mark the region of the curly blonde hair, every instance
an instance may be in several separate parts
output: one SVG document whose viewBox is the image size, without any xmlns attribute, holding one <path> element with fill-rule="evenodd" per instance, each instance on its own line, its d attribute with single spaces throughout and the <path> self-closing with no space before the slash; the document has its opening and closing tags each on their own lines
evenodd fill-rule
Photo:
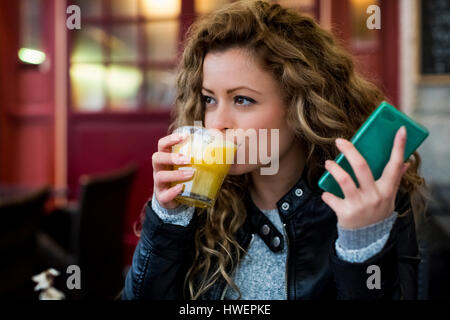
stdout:
<svg viewBox="0 0 450 320">
<path fill-rule="evenodd" d="M 288 124 L 306 147 L 306 176 L 309 184 L 315 189 L 318 179 L 324 171 L 324 160 L 335 158 L 338 153 L 334 143 L 337 137 L 349 139 L 359 127 L 385 97 L 377 87 L 364 79 L 355 72 L 352 58 L 336 41 L 330 32 L 323 29 L 311 18 L 293 10 L 263 1 L 235 2 L 196 21 L 188 31 L 177 79 L 177 98 L 169 133 L 179 126 L 190 125 L 199 120 L 204 121 L 205 111 L 201 93 L 203 61 L 207 53 L 227 50 L 231 48 L 243 48 L 257 58 L 263 68 L 272 74 L 282 87 L 286 100 Z M 196 209 L 200 224 L 195 235 L 195 259 L 185 278 L 185 288 L 191 299 L 198 299 L 221 278 L 239 292 L 232 278 L 233 271 L 244 251 L 233 236 L 247 218 L 243 196 L 251 182 L 247 174 L 239 176 L 227 176 L 214 207 L 207 209 Z M 425 183 L 418 173 L 420 158 L 416 152 L 410 160 L 411 164 L 401 183 L 401 190 L 409 194 L 414 210 L 422 211 L 424 202 L 419 189 Z"/>
</svg>

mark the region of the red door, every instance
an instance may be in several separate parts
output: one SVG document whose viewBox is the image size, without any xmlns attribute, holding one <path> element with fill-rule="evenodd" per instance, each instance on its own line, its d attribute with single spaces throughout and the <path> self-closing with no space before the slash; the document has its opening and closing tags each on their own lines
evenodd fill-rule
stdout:
<svg viewBox="0 0 450 320">
<path fill-rule="evenodd" d="M 398 106 L 399 94 L 399 65 L 398 61 L 399 53 L 399 28 L 398 21 L 399 17 L 398 8 L 398 1 L 386 0 L 341 0 L 337 1 L 323 1 L 330 6 L 329 10 L 331 18 L 331 24 L 333 32 L 343 41 L 346 47 L 353 55 L 357 71 L 376 84 L 382 89 L 386 96 L 394 105 Z M 366 20 L 374 13 L 367 13 L 367 8 L 373 4 L 379 7 L 380 11 L 381 29 L 375 29 L 371 30 L 367 28 Z"/>
</svg>

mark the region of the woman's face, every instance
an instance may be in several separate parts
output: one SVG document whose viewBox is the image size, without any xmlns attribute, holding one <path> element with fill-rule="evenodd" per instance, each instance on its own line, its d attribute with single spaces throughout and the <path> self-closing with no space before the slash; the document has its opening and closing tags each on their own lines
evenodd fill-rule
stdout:
<svg viewBox="0 0 450 320">
<path fill-rule="evenodd" d="M 271 129 L 279 129 L 278 153 L 281 160 L 284 153 L 291 148 L 294 140 L 294 133 L 287 124 L 285 117 L 285 106 L 281 89 L 271 74 L 263 69 L 258 62 L 246 50 L 235 48 L 221 52 L 211 52 L 206 55 L 203 66 L 203 84 L 202 93 L 205 103 L 205 127 L 217 129 L 225 133 L 230 129 L 255 129 L 257 136 L 262 134 L 259 129 L 267 129 L 267 148 L 265 154 L 269 155 L 276 150 L 271 144 Z M 230 169 L 230 174 L 236 175 L 251 172 L 263 166 L 257 157 L 257 163 L 249 163 L 249 151 L 259 150 L 259 143 L 254 141 L 250 147 L 251 142 L 247 139 L 245 145 L 245 153 L 246 157 L 245 164 L 233 164 Z"/>
</svg>

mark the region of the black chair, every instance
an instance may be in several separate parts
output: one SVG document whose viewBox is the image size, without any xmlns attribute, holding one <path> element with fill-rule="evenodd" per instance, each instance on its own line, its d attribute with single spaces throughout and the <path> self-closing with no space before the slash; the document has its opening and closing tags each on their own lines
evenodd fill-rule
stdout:
<svg viewBox="0 0 450 320">
<path fill-rule="evenodd" d="M 31 191 L 27 194 L 5 200 L 0 200 L 0 255 L 1 259 L 0 268 L 0 298 L 34 298 L 32 277 L 38 270 L 38 259 L 39 257 L 37 240 L 40 216 L 42 216 L 45 210 L 45 205 L 50 195 L 50 191 L 49 187 L 44 187 L 34 191 Z"/>
<path fill-rule="evenodd" d="M 123 239 L 126 209 L 133 181 L 137 171 L 137 165 L 130 165 L 123 169 L 112 173 L 97 175 L 85 175 L 80 178 L 80 192 L 78 205 L 54 211 L 43 224 L 43 229 L 73 256 L 74 260 L 81 270 L 81 290 L 63 290 L 69 298 L 79 299 L 92 298 L 113 299 L 123 287 Z"/>
</svg>

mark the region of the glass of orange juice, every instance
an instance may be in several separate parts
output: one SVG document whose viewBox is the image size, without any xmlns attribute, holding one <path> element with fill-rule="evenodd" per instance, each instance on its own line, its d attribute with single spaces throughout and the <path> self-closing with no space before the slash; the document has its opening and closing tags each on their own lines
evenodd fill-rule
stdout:
<svg viewBox="0 0 450 320">
<path fill-rule="evenodd" d="M 174 170 L 187 170 L 196 169 L 193 177 L 186 181 L 178 182 L 173 182 L 172 187 L 180 183 L 183 185 L 182 190 L 175 199 L 180 203 L 201 208 L 213 207 L 219 191 L 228 172 L 233 161 L 237 148 L 235 143 L 227 139 L 217 130 L 212 130 L 197 126 L 184 126 L 176 129 L 174 132 L 181 133 L 187 133 L 188 135 L 181 143 L 177 144 L 172 147 L 172 153 L 177 153 L 182 154 L 191 159 L 191 163 L 186 165 L 174 165 Z"/>
</svg>

